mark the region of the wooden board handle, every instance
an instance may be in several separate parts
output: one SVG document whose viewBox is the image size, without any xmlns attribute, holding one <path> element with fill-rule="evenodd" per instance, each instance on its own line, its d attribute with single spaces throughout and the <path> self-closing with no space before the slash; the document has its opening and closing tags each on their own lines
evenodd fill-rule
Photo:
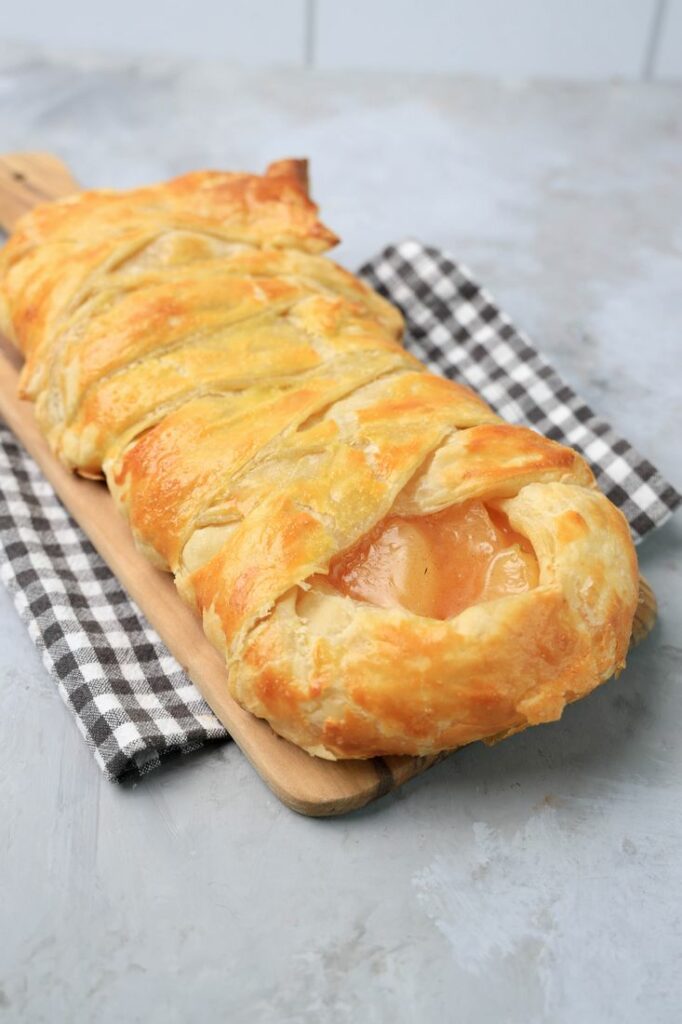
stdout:
<svg viewBox="0 0 682 1024">
<path fill-rule="evenodd" d="M 64 163 L 52 154 L 40 152 L 29 152 L 5 155 L 0 157 L 0 227 L 6 231 L 11 231 L 20 217 L 39 203 L 64 197 L 79 191 L 80 187 Z"/>
</svg>

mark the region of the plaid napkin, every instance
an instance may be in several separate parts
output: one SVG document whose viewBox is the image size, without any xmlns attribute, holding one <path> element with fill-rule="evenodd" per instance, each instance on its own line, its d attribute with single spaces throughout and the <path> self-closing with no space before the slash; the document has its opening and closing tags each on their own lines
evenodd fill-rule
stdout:
<svg viewBox="0 0 682 1024">
<path fill-rule="evenodd" d="M 408 347 L 433 371 L 466 384 L 479 393 L 507 421 L 531 426 L 542 434 L 579 450 L 591 465 L 603 492 L 621 509 L 629 522 L 635 543 L 666 520 L 682 501 L 680 494 L 660 476 L 660 472 L 579 398 L 478 284 L 463 265 L 455 263 L 448 254 L 410 239 L 390 247 L 360 269 L 360 276 L 402 309 L 408 325 Z"/>
<path fill-rule="evenodd" d="M 40 472 L 4 425 L 0 429 L 0 575 L 59 689 L 104 774 L 110 779 L 151 770 L 171 751 L 187 753 L 208 740 L 226 738 L 226 732 L 79 528 L 75 525 Z M 407 346 L 433 370 L 472 386 L 508 421 L 529 424 L 544 434 L 579 449 L 593 466 L 603 491 L 625 512 L 636 542 L 666 520 L 682 499 L 653 466 L 585 405 L 462 267 L 444 253 L 412 240 L 386 249 L 362 268 L 359 274 L 403 310 L 408 326 Z"/>
</svg>

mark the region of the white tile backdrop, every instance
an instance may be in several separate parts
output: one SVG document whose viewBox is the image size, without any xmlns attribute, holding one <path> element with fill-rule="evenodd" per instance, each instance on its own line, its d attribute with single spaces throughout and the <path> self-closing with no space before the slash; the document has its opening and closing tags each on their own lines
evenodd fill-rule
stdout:
<svg viewBox="0 0 682 1024">
<path fill-rule="evenodd" d="M 654 71 L 657 78 L 682 78 L 682 0 L 666 0 L 662 14 L 662 22 L 660 34 L 660 44 L 657 49 Z"/>
<path fill-rule="evenodd" d="M 601 79 L 615 77 L 631 79 L 682 77 L 682 0 L 393 0 L 118 0 L 106 4 L 91 0 L 22 0 L 18 4 L 0 0 L 0 42 L 37 44 L 48 47 L 227 59 L 248 66 L 288 65 L 340 69 L 358 69 L 473 74 L 485 76 Z"/>
<path fill-rule="evenodd" d="M 252 66 L 265 66 L 273 64 L 300 65 L 305 61 L 306 0 L 13 0 L 0 0 L 0 41 L 36 44 L 47 47 L 89 49 L 120 53 L 222 58 Z"/>
<path fill-rule="evenodd" d="M 612 76 L 639 77 L 657 0 L 486 0 L 454 0 L 439 2 L 425 0 L 317 0 L 316 58 L 321 67 L 454 72 L 492 76 L 550 76 L 600 78 Z"/>
</svg>

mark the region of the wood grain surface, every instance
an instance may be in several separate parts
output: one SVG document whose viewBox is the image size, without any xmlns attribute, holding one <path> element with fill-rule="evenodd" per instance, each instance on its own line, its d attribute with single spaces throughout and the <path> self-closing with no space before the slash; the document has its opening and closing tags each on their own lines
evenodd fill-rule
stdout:
<svg viewBox="0 0 682 1024">
<path fill-rule="evenodd" d="M 153 568 L 135 548 L 128 526 L 118 513 L 104 484 L 79 478 L 65 469 L 53 456 L 38 429 L 30 403 L 19 400 L 17 390 L 19 358 L 6 342 L 0 348 L 0 414 L 40 467 L 57 494 L 205 698 L 209 705 L 272 791 L 291 809 L 310 816 L 338 815 L 354 810 L 402 785 L 448 755 L 419 758 L 403 757 L 376 758 L 370 761 L 325 761 L 311 756 L 276 735 L 265 722 L 244 711 L 228 694 L 224 662 L 205 637 L 197 616 L 180 600 L 171 577 Z M 41 201 L 72 194 L 80 188 L 62 162 L 48 153 L 23 153 L 0 157 L 0 226 L 10 231 L 19 216 Z M 656 599 L 644 578 L 640 583 L 640 599 L 632 635 L 633 646 L 651 630 L 656 618 Z"/>
</svg>

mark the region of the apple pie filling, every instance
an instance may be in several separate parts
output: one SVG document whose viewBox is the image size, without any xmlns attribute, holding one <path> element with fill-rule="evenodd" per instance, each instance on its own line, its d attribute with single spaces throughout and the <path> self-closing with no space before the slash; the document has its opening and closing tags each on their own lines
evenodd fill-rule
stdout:
<svg viewBox="0 0 682 1024">
<path fill-rule="evenodd" d="M 338 591 L 357 600 L 386 608 L 400 607 L 419 615 L 444 620 L 453 617 L 472 605 L 529 590 L 537 585 L 538 573 L 537 560 L 528 540 L 513 530 L 503 514 L 479 501 L 470 501 L 434 514 L 417 517 L 388 516 L 351 548 L 338 555 L 331 564 L 327 579 Z"/>
</svg>

